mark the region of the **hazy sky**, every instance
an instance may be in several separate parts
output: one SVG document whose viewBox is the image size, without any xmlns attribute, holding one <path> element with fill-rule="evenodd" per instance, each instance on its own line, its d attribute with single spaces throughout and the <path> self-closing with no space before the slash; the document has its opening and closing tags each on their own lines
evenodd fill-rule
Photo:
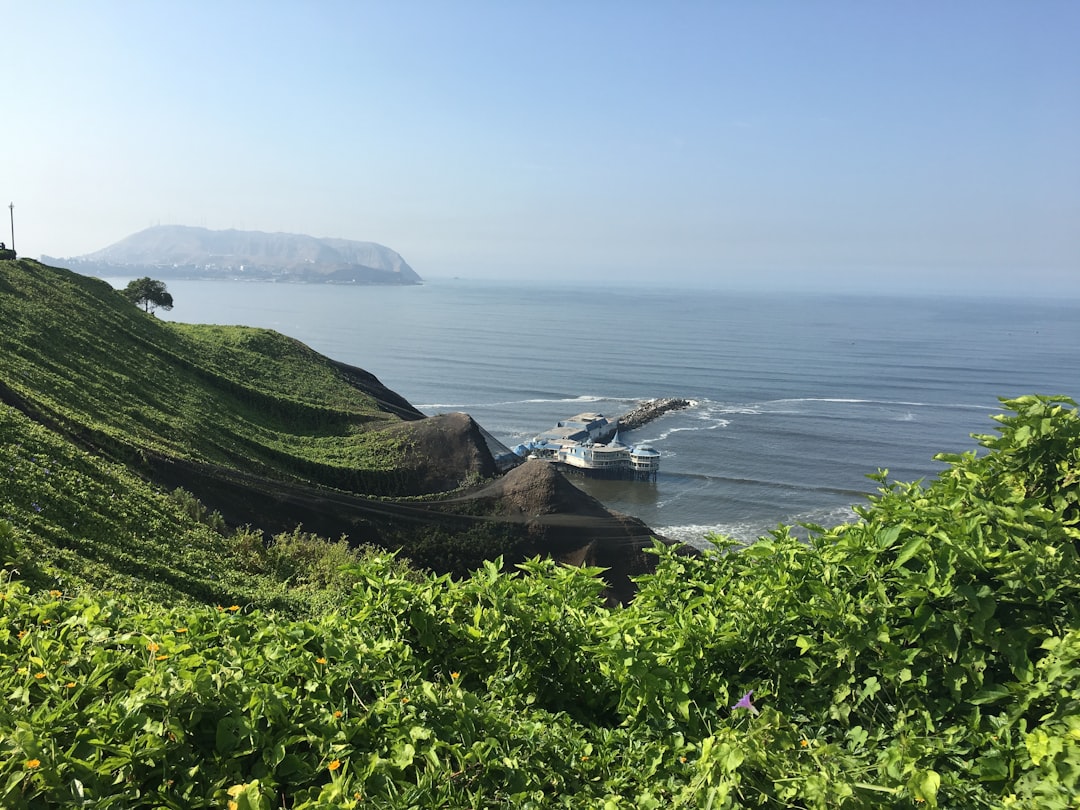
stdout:
<svg viewBox="0 0 1080 810">
<path fill-rule="evenodd" d="M 399 251 L 421 276 L 646 278 L 737 286 L 768 284 L 868 288 L 1080 291 L 1080 1 L 926 2 L 466 2 L 143 2 L 22 0 L 0 4 L 1 201 L 14 201 L 16 247 L 22 255 L 73 256 L 97 250 L 153 224 L 303 233 L 379 242 Z"/>
</svg>

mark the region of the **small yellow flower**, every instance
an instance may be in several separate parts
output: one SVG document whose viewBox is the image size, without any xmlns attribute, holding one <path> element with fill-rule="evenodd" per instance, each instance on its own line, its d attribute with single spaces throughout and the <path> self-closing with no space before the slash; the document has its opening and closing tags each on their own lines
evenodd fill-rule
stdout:
<svg viewBox="0 0 1080 810">
<path fill-rule="evenodd" d="M 460 677 L 460 673 L 458 672 L 452 672 L 450 676 L 452 680 L 456 680 Z"/>
<path fill-rule="evenodd" d="M 321 664 L 326 664 L 328 660 L 324 657 L 320 657 L 316 659 L 316 663 Z"/>
<path fill-rule="evenodd" d="M 237 801 L 231 799 L 227 801 L 227 810 L 238 810 L 239 805 Z"/>
<path fill-rule="evenodd" d="M 581 757 L 581 761 L 586 761 L 590 758 L 586 755 L 582 755 Z"/>
<path fill-rule="evenodd" d="M 72 689 L 70 688 L 75 688 L 77 684 L 73 681 L 70 681 L 65 684 L 65 688 Z"/>
<path fill-rule="evenodd" d="M 224 612 L 225 608 L 222 606 L 217 604 L 216 609 L 219 612 Z"/>
<path fill-rule="evenodd" d="M 178 627 L 180 628 L 175 628 L 174 632 L 178 634 L 183 634 L 188 632 L 188 628 L 186 627 Z"/>
<path fill-rule="evenodd" d="M 679 762 L 681 763 L 685 763 L 686 761 L 686 757 L 684 756 L 680 756 L 679 758 Z"/>
<path fill-rule="evenodd" d="M 47 618 L 43 620 L 42 619 L 42 624 L 45 625 L 49 625 L 52 623 L 52 619 Z"/>
<path fill-rule="evenodd" d="M 402 704 L 406 704 L 410 702 L 410 700 L 408 697 L 404 697 L 401 701 Z"/>
<path fill-rule="evenodd" d="M 156 661 L 160 662 L 168 659 L 170 655 L 164 654 L 160 654 L 155 657 Z"/>
<path fill-rule="evenodd" d="M 332 772 L 338 770 L 341 766 L 341 761 L 338 759 L 333 759 L 328 765 L 328 770 Z"/>
<path fill-rule="evenodd" d="M 54 589 L 53 589 L 49 591 L 50 596 L 55 597 L 53 598 L 58 598 L 62 595 L 62 591 Z"/>
<path fill-rule="evenodd" d="M 226 610 L 233 612 L 236 612 L 240 610 L 240 606 L 235 604 L 231 606 Z"/>
<path fill-rule="evenodd" d="M 25 767 L 28 769 L 36 769 L 40 767 L 41 763 L 39 759 L 33 758 L 35 759 L 30 759 L 25 762 Z"/>
<path fill-rule="evenodd" d="M 35 673 L 34 678 L 39 680 L 43 679 L 47 676 L 45 672 L 39 672 Z"/>
<path fill-rule="evenodd" d="M 23 638 L 27 635 L 28 631 L 26 630 L 20 630 L 17 635 L 17 638 L 21 640 Z"/>
<path fill-rule="evenodd" d="M 333 714 L 334 718 L 341 718 L 343 715 L 342 711 L 338 710 L 335 710 Z"/>
<path fill-rule="evenodd" d="M 147 643 L 147 649 L 151 652 L 157 652 L 160 648 L 158 644 L 154 642 Z"/>
<path fill-rule="evenodd" d="M 801 747 L 805 748 L 810 746 L 809 740 L 804 738 L 800 742 Z"/>
</svg>

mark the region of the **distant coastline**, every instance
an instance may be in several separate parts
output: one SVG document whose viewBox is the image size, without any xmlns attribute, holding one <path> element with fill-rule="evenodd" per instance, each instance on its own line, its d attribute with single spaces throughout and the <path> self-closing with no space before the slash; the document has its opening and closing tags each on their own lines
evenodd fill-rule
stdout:
<svg viewBox="0 0 1080 810">
<path fill-rule="evenodd" d="M 70 269 L 83 275 L 102 277 L 136 277 L 149 275 L 162 280 L 196 280 L 239 279 L 256 281 L 366 285 L 418 285 L 423 280 L 396 251 L 377 243 L 335 238 L 320 238 L 299 234 L 231 230 L 219 231 L 180 225 L 166 225 L 148 228 L 96 252 L 69 258 L 42 256 L 43 263 Z"/>
<path fill-rule="evenodd" d="M 149 276 L 162 280 L 219 281 L 242 281 L 260 283 L 325 284 L 364 286 L 418 286 L 424 283 L 422 279 L 402 277 L 365 267 L 343 268 L 331 272 L 312 270 L 285 270 L 278 268 L 185 265 L 115 264 L 91 261 L 77 258 L 67 259 L 43 255 L 40 262 L 47 265 L 66 268 L 82 275 L 104 278 L 130 278 Z"/>
</svg>

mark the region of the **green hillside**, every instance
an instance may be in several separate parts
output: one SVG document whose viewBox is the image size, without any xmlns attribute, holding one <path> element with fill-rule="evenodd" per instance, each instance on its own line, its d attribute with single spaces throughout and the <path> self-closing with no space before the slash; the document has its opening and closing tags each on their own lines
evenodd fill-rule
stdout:
<svg viewBox="0 0 1080 810">
<path fill-rule="evenodd" d="M 336 558 L 344 552 L 319 537 L 400 551 L 417 566 L 461 575 L 500 555 L 510 564 L 536 554 L 604 563 L 614 598 L 626 599 L 633 589 L 628 575 L 648 571 L 653 561 L 639 551 L 652 543 L 648 527 L 611 514 L 574 487 L 553 486 L 545 465 L 519 471 L 511 485 L 488 486 L 499 474 L 486 437 L 466 414 L 426 417 L 367 372 L 333 361 L 274 331 L 240 327 L 166 323 L 132 305 L 104 282 L 28 260 L 0 262 L 0 394 L 9 471 L 64 470 L 49 459 L 71 458 L 108 498 L 54 472 L 32 485 L 24 475 L 0 487 L 0 503 L 43 578 L 154 592 L 169 599 L 190 596 L 280 605 L 283 598 L 281 581 L 299 576 L 282 557 Z M 235 566 L 221 558 L 236 546 L 246 562 L 245 574 L 275 573 L 270 582 L 230 576 Z M 65 506 L 46 510 L 34 486 L 62 487 L 48 499 Z M 338 580 L 325 572 L 304 575 L 328 587 Z M 201 512 L 216 515 L 212 527 L 198 520 Z M 267 546 L 273 559 L 253 559 Z M 528 515 L 518 501 L 528 492 Z M 536 519 L 559 512 L 559 522 Z M 329 588 L 318 600 L 336 598 Z"/>
<path fill-rule="evenodd" d="M 410 482 L 395 466 L 402 459 L 402 419 L 419 417 L 405 402 L 362 371 L 339 365 L 282 334 L 243 327 L 198 327 L 162 322 L 128 303 L 104 282 L 27 260 L 0 262 L 0 518 L 9 521 L 23 551 L 20 565 L 32 581 L 49 588 L 96 587 L 151 596 L 161 601 L 237 602 L 301 611 L 337 598 L 326 585 L 340 586 L 337 575 L 324 574 L 305 591 L 296 588 L 296 572 L 281 559 L 266 560 L 264 533 L 280 533 L 276 556 L 304 556 L 341 562 L 359 557 L 343 545 L 296 532 L 302 516 L 242 529 L 257 503 L 230 526 L 179 485 L 202 483 L 202 497 L 221 491 L 226 501 L 244 488 L 225 489 L 224 476 L 244 476 L 246 487 L 266 491 L 272 481 L 325 488 L 324 481 L 370 484 L 376 491 Z"/>
<path fill-rule="evenodd" d="M 383 409 L 374 397 L 352 384 L 341 368 L 294 340 L 271 331 L 241 327 L 189 326 L 161 321 L 134 309 L 105 282 L 26 260 L 4 263 L 0 277 L 0 315 L 5 326 L 0 341 L 4 386 L 36 412 L 38 418 L 108 448 L 120 458 L 138 449 L 290 477 L 300 461 L 374 471 L 394 468 L 397 440 L 380 436 L 375 429 L 400 421 L 400 416 Z"/>
<path fill-rule="evenodd" d="M 545 466 L 522 467 L 473 491 L 454 483 L 485 460 L 468 419 L 414 419 L 410 407 L 361 370 L 344 368 L 277 334 L 256 329 L 168 325 L 140 312 L 100 282 L 23 260 L 0 263 L 0 689 L 0 802 L 3 808 L 551 808 L 1078 808 L 1080 793 L 1080 416 L 1069 398 L 1032 396 L 1010 401 L 978 453 L 944 457 L 946 470 L 930 483 L 899 484 L 878 473 L 879 490 L 851 525 L 812 527 L 808 541 L 783 528 L 742 551 L 718 537 L 715 550 L 696 556 L 656 543 L 649 575 L 637 574 L 634 601 L 613 606 L 599 569 L 533 559 L 517 566 L 475 561 L 505 548 L 524 556 L 543 524 L 514 521 L 510 492 L 582 504 Z M 227 519 L 170 481 L 199 483 L 224 506 L 239 500 L 281 519 L 331 514 L 358 536 L 370 532 L 423 563 L 423 553 L 457 560 L 454 577 L 382 552 L 319 538 L 287 523 L 277 535 Z M 592 503 L 571 540 L 625 550 L 615 522 Z"/>
<path fill-rule="evenodd" d="M 781 530 L 746 550 L 684 557 L 658 545 L 659 566 L 628 607 L 605 607 L 595 570 L 532 561 L 513 577 L 490 564 L 465 581 L 423 574 L 372 555 L 348 567 L 351 589 L 335 608 L 296 621 L 240 604 L 194 607 L 36 587 L 11 569 L 21 543 L 0 523 L 4 570 L 0 603 L 0 802 L 4 807 L 455 808 L 461 807 L 732 808 L 1076 808 L 1080 790 L 1080 424 L 1074 404 L 1031 397 L 1011 403 L 999 436 L 983 438 L 988 454 L 951 457 L 945 474 L 927 486 L 883 483 L 858 523 L 815 532 L 808 544 Z M 46 476 L 38 460 L 21 471 L 32 483 Z M 48 500 L 39 514 L 65 506 Z"/>
</svg>

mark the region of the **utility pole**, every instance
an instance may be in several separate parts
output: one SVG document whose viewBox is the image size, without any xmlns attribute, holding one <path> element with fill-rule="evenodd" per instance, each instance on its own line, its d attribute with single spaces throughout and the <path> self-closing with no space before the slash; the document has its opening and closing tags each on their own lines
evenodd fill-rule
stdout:
<svg viewBox="0 0 1080 810">
<path fill-rule="evenodd" d="M 15 249 L 14 231 L 13 218 L 13 209 L 14 207 L 13 202 L 9 203 L 9 208 L 11 224 L 11 250 L 14 251 Z"/>
</svg>

